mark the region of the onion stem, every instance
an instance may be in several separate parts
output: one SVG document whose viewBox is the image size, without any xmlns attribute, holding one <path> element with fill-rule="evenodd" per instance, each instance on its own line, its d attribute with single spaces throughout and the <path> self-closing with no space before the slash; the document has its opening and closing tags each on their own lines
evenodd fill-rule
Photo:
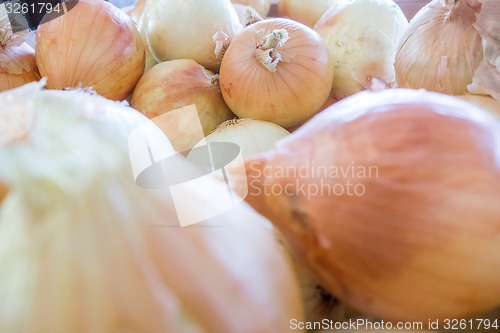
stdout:
<svg viewBox="0 0 500 333">
<path fill-rule="evenodd" d="M 279 53 L 274 50 L 277 47 L 282 47 L 289 39 L 288 32 L 284 29 L 277 29 L 272 32 L 266 36 L 266 41 L 260 48 L 257 54 L 257 58 L 262 66 L 263 66 L 271 72 L 275 72 L 277 66 L 280 61 L 284 61 L 282 57 Z"/>
</svg>

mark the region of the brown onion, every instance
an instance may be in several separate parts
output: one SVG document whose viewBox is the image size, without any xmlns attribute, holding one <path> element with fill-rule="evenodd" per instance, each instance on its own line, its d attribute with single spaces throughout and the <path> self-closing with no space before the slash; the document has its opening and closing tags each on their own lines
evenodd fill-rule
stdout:
<svg viewBox="0 0 500 333">
<path fill-rule="evenodd" d="M 380 92 L 362 92 L 336 104 L 321 113 L 290 136 L 278 142 L 276 151 L 246 161 L 247 179 L 240 179 L 249 186 L 248 202 L 277 226 L 299 258 L 328 290 L 357 309 L 385 320 L 422 320 L 466 317 L 489 309 L 500 304 L 500 139 L 500 122 L 483 110 L 453 97 L 424 91 L 401 89 L 390 89 Z"/>
<path fill-rule="evenodd" d="M 247 27 L 234 38 L 225 55 L 222 62 L 220 76 L 221 88 L 224 99 L 232 111 L 240 118 L 251 118 L 273 122 L 286 128 L 295 126 L 316 113 L 328 97 L 333 78 L 333 65 L 327 47 L 318 34 L 306 26 L 288 19 L 271 19 L 255 23 Z"/>
<path fill-rule="evenodd" d="M 53 89 L 63 89 L 69 87 L 90 87 L 106 98 L 117 100 L 122 100 L 130 94 L 143 73 L 145 66 L 145 51 L 142 39 L 132 19 L 116 7 L 107 2 L 100 0 L 80 0 L 73 8 L 65 14 L 42 24 L 37 30 L 36 41 L 36 59 L 41 75 L 48 78 L 47 87 Z"/>
</svg>

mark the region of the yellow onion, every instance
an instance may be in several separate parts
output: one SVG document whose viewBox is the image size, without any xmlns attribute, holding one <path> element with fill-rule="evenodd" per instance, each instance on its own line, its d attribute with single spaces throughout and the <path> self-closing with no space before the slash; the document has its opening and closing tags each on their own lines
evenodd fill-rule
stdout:
<svg viewBox="0 0 500 333">
<path fill-rule="evenodd" d="M 213 71 L 218 71 L 223 54 L 234 35 L 240 31 L 242 27 L 240 23 L 236 12 L 229 0 L 151 0 L 146 2 L 143 12 L 138 24 L 141 33 L 147 42 L 152 54 L 158 62 L 177 59 L 191 59 Z"/>
<path fill-rule="evenodd" d="M 176 150 L 181 152 L 191 149 L 200 139 L 209 134 L 220 124 L 225 121 L 234 118 L 234 114 L 229 109 L 222 97 L 219 84 L 219 76 L 205 69 L 194 61 L 186 59 L 179 59 L 160 63 L 147 72 L 140 80 L 135 89 L 131 101 L 131 106 L 144 114 L 155 122 L 166 134 Z M 191 114 L 187 112 L 170 112 L 190 105 L 195 105 L 197 110 L 196 117 L 192 118 Z M 199 130 L 201 121 L 202 131 Z"/>
<path fill-rule="evenodd" d="M 18 32 L 13 32 L 12 30 L 4 4 L 0 4 L 0 91 L 2 91 L 21 86 L 26 83 L 39 80 L 40 78 L 36 64 L 34 50 L 25 42 L 26 36 L 26 31 Z"/>
<path fill-rule="evenodd" d="M 263 20 L 263 19 L 259 13 L 253 8 L 249 6 L 234 3 L 233 6 L 235 9 L 238 15 L 239 20 L 242 26 L 246 26 L 245 27 L 249 25 L 257 22 Z"/>
<path fill-rule="evenodd" d="M 280 17 L 286 17 L 295 20 L 308 26 L 312 28 L 323 14 L 334 4 L 340 0 L 311 0 L 307 1 L 301 0 L 280 0 L 278 3 L 278 13 Z"/>
<path fill-rule="evenodd" d="M 384 320 L 399 321 L 427 321 L 431 319 L 462 318 L 483 312 L 500 304 L 500 144 L 500 121 L 483 110 L 451 96 L 420 90 L 388 89 L 380 92 L 361 92 L 328 108 L 288 137 L 278 142 L 274 151 L 245 161 L 247 177 L 236 178 L 234 188 L 248 184 L 249 192 L 245 199 L 259 212 L 270 219 L 281 232 L 299 259 L 329 291 L 360 311 Z"/>
<path fill-rule="evenodd" d="M 407 26 L 408 22 L 400 8 L 391 0 L 338 0 L 317 22 L 315 29 L 327 44 L 333 59 L 333 64 L 335 75 L 333 79 L 332 94 L 336 99 L 341 99 L 371 87 L 375 79 L 390 87 L 395 86 L 396 82 L 394 63 L 397 46 Z"/>
<path fill-rule="evenodd" d="M 238 4 L 242 5 L 249 6 L 255 9 L 260 16 L 265 17 L 267 16 L 270 10 L 271 6 L 271 0 L 232 0 L 230 1 L 234 4 Z"/>
<path fill-rule="evenodd" d="M 463 95 L 459 96 L 455 96 L 461 99 L 476 105 L 493 114 L 497 116 L 500 116 L 500 103 L 496 100 L 493 98 L 489 96 L 473 95 Z"/>
<path fill-rule="evenodd" d="M 333 65 L 326 46 L 319 36 L 311 29 L 299 23 L 285 19 L 271 19 L 255 23 L 247 27 L 234 38 L 225 55 L 222 62 L 220 76 L 221 89 L 224 99 L 232 111 L 240 118 L 251 118 L 273 122 L 283 127 L 293 127 L 317 112 L 329 95 L 333 74 Z"/>
<path fill-rule="evenodd" d="M 36 35 L 36 59 L 41 75 L 48 78 L 47 87 L 51 89 L 63 89 L 69 87 L 90 87 L 104 97 L 115 100 L 122 100 L 130 94 L 143 73 L 145 66 L 145 51 L 142 39 L 132 19 L 120 10 L 109 3 L 102 0 L 80 0 L 72 9 L 65 14 L 40 25 Z"/>
<path fill-rule="evenodd" d="M 233 119 L 225 122 L 220 125 L 197 146 L 208 143 L 215 142 L 229 142 L 238 145 L 243 157 L 249 157 L 273 150 L 277 141 L 289 135 L 289 132 L 283 128 L 273 123 L 251 119 Z"/>
<path fill-rule="evenodd" d="M 155 332 L 230 333 L 287 332 L 290 318 L 303 318 L 297 283 L 290 263 L 262 218 L 246 205 L 242 204 L 210 220 L 188 228 L 179 227 L 177 205 L 173 204 L 173 190 L 166 189 L 147 190 L 138 186 L 132 176 L 131 158 L 146 153 L 132 149 L 147 140 L 166 138 L 139 113 L 122 104 L 77 91 L 41 91 L 39 85 L 30 85 L 0 94 L 3 115 L 29 115 L 34 125 L 26 129 L 26 137 L 5 141 L 0 148 L 0 180 L 11 188 L 0 208 L 0 332 Z M 205 207 L 219 204 L 219 194 L 226 190 L 226 186 L 207 179 L 207 188 L 182 187 L 185 199 L 182 203 L 194 217 Z M 186 174 L 192 166 L 179 156 L 170 156 L 164 166 Z M 161 150 L 173 153 L 166 140 Z M 154 156 L 157 146 L 149 152 Z M 138 131 L 144 124 L 146 131 Z M 140 159 L 135 164 L 149 161 Z"/>
<path fill-rule="evenodd" d="M 472 83 L 475 71 L 483 58 L 482 38 L 474 26 L 477 13 L 481 12 L 481 4 L 474 0 L 434 0 L 417 13 L 411 21 L 398 47 L 395 64 L 398 86 L 410 88 L 421 88 L 438 92 L 457 95 L 466 94 L 468 90 L 467 86 Z"/>
</svg>

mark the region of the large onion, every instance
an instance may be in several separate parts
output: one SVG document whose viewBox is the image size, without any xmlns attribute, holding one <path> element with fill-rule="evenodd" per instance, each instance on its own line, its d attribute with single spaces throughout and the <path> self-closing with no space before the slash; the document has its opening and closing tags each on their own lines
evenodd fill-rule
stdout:
<svg viewBox="0 0 500 333">
<path fill-rule="evenodd" d="M 310 0 L 306 1 L 302 0 L 280 0 L 278 3 L 278 13 L 280 17 L 287 17 L 291 19 L 295 20 L 306 25 L 310 27 L 314 27 L 317 22 L 322 15 L 335 3 L 340 0 Z"/>
<path fill-rule="evenodd" d="M 192 60 L 184 59 L 163 62 L 155 66 L 141 78 L 134 91 L 131 101 L 131 106 L 140 111 L 155 122 L 166 134 L 176 150 L 183 152 L 190 149 L 203 137 L 211 133 L 218 125 L 227 120 L 234 118 L 234 114 L 229 109 L 223 99 L 220 91 L 218 75 L 206 70 L 201 66 Z M 197 114 L 193 120 L 190 114 L 182 111 L 169 112 L 192 104 L 196 106 Z"/>
<path fill-rule="evenodd" d="M 138 23 L 141 33 L 145 38 L 153 55 L 158 62 L 176 59 L 192 59 L 210 70 L 218 71 L 223 54 L 234 35 L 240 31 L 242 27 L 230 0 L 151 0 L 146 2 L 141 18 Z"/>
<path fill-rule="evenodd" d="M 220 80 L 223 97 L 232 111 L 240 118 L 251 118 L 270 121 L 284 127 L 292 127 L 300 123 L 318 111 L 329 95 L 333 73 L 333 65 L 326 46 L 319 36 L 311 29 L 299 23 L 285 19 L 273 19 L 258 22 L 247 27 L 235 37 L 224 57 L 221 67 Z"/>
<path fill-rule="evenodd" d="M 239 4 L 252 7 L 253 8 L 263 17 L 267 16 L 271 7 L 271 0 L 231 0 L 231 2 L 235 4 Z"/>
<path fill-rule="evenodd" d="M 35 60 L 35 56 L 33 48 L 28 45 L 25 41 L 26 37 L 26 31 L 18 32 L 13 32 L 10 23 L 4 3 L 0 4 L 0 91 L 2 91 L 18 87 L 26 83 L 39 80 L 40 78 Z"/>
<path fill-rule="evenodd" d="M 277 143 L 276 151 L 246 161 L 247 178 L 240 181 L 252 185 L 246 200 L 255 208 L 269 218 L 282 233 L 297 255 L 327 289 L 357 309 L 385 320 L 413 321 L 464 317 L 479 313 L 500 304 L 500 153 L 500 121 L 481 109 L 453 97 L 430 92 L 402 89 L 391 89 L 380 92 L 363 92 L 333 105 L 291 135 Z"/>
<path fill-rule="evenodd" d="M 321 18 L 314 28 L 327 44 L 332 57 L 335 75 L 333 79 L 332 94 L 336 99 L 341 99 L 371 87 L 375 78 L 390 87 L 396 85 L 394 62 L 397 46 L 407 26 L 408 22 L 400 8 L 391 0 L 338 0 Z"/>
<path fill-rule="evenodd" d="M 90 87 L 103 96 L 115 100 L 122 100 L 130 94 L 143 73 L 145 65 L 145 51 L 143 42 L 133 20 L 120 10 L 109 3 L 101 0 L 80 0 L 72 9 L 63 15 L 44 23 L 37 29 L 36 40 L 36 59 L 41 75 L 48 78 L 47 87 L 53 89 L 63 89 L 69 87 Z"/>
<path fill-rule="evenodd" d="M 135 145 L 163 137 L 160 131 L 151 126 L 145 132 L 137 131 L 148 120 L 132 109 L 98 96 L 72 91 L 39 91 L 39 86 L 30 85 L 0 95 L 3 115 L 29 117 L 34 125 L 24 129 L 26 136 L 18 136 L 4 142 L 0 148 L 0 180 L 9 185 L 10 190 L 0 209 L 0 331 L 49 333 L 60 332 L 165 332 L 228 333 L 287 332 L 290 318 L 303 318 L 296 281 L 289 262 L 262 219 L 246 205 L 241 205 L 209 221 L 190 228 L 180 228 L 169 189 L 148 191 L 139 187 L 132 178 L 131 157 L 148 153 L 134 150 Z M 226 190 L 226 186 L 207 179 L 208 188 L 184 187 L 184 209 L 191 207 L 190 215 L 194 216 L 206 207 L 219 204 L 219 193 Z M 179 174 L 190 171 L 190 165 L 179 156 L 171 156 L 164 167 L 173 166 Z M 172 152 L 167 143 L 162 149 Z M 150 160 L 138 160 L 139 164 Z"/>
</svg>

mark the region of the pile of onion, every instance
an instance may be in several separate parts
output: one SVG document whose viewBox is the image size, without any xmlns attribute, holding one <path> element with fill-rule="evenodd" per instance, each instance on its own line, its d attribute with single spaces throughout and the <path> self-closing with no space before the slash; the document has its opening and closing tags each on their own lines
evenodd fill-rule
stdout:
<svg viewBox="0 0 500 333">
<path fill-rule="evenodd" d="M 500 26 L 498 15 L 500 11 L 500 2 L 496 1 L 476 0 L 434 0 L 414 16 L 400 43 L 395 63 L 398 85 L 401 87 L 420 88 L 443 93 L 458 95 L 470 93 L 479 94 L 490 94 L 500 100 L 500 65 L 498 61 L 500 54 L 499 41 L 497 37 Z"/>
<path fill-rule="evenodd" d="M 240 118 L 251 118 L 273 122 L 285 128 L 299 124 L 317 112 L 329 95 L 333 74 L 333 66 L 327 47 L 318 34 L 306 26 L 288 19 L 271 19 L 255 23 L 247 27 L 234 38 L 223 59 L 220 72 L 220 78 L 221 88 L 224 99 L 232 111 Z"/>
<path fill-rule="evenodd" d="M 53 89 L 62 89 L 70 87 L 90 87 L 104 97 L 115 100 L 123 100 L 131 93 L 137 82 L 142 75 L 145 67 L 145 51 L 142 39 L 133 20 L 119 9 L 107 2 L 100 0 L 80 0 L 70 11 L 39 26 L 36 36 L 36 59 L 41 75 L 48 78 L 47 87 Z"/>
<path fill-rule="evenodd" d="M 379 92 L 362 92 L 335 104 L 321 113 L 288 137 L 278 142 L 274 151 L 245 161 L 247 177 L 235 182 L 234 187 L 252 185 L 246 200 L 258 211 L 270 219 L 281 232 L 302 263 L 311 270 L 322 285 L 335 295 L 360 311 L 385 320 L 406 321 L 467 317 L 490 309 L 500 304 L 500 157 L 500 121 L 484 110 L 453 97 L 422 90 L 390 89 Z"/>
<path fill-rule="evenodd" d="M 26 31 L 18 32 L 13 32 L 6 10 L 5 4 L 0 4 L 0 91 L 11 89 L 22 85 L 29 82 L 36 81 L 40 79 L 35 59 L 35 53 L 32 47 L 25 42 L 26 35 Z"/>
<path fill-rule="evenodd" d="M 334 4 L 340 0 L 310 0 L 306 1 L 302 0 L 280 0 L 278 3 L 278 13 L 280 17 L 286 17 L 297 21 L 306 25 L 310 27 L 314 27 L 317 22 L 322 15 Z"/>
<path fill-rule="evenodd" d="M 155 66 L 140 79 L 132 95 L 131 106 L 153 120 L 165 133 L 176 150 L 182 152 L 189 150 L 201 139 L 212 132 L 218 125 L 227 120 L 234 118 L 234 115 L 225 103 L 221 94 L 218 75 L 205 69 L 193 60 L 182 59 L 163 62 Z M 178 109 L 195 104 L 197 113 L 193 114 Z"/>
<path fill-rule="evenodd" d="M 265 220 L 244 203 L 206 222 L 187 228 L 179 227 L 178 205 L 170 188 L 149 190 L 139 187 L 132 176 L 135 172 L 134 165 L 149 165 L 148 150 L 136 150 L 149 139 L 152 157 L 159 151 L 175 154 L 161 131 L 150 124 L 146 117 L 123 104 L 78 91 L 42 91 L 40 85 L 33 84 L 0 94 L 0 124 L 7 122 L 11 125 L 26 121 L 33 126 L 18 127 L 16 133 L 0 133 L 1 182 L 8 184 L 10 189 L 0 208 L 0 332 L 45 332 L 174 332 L 227 333 L 284 332 L 288 330 L 290 317 L 304 320 L 297 282 L 286 254 L 276 241 Z M 193 217 L 208 207 L 219 205 L 220 193 L 227 193 L 227 187 L 209 178 L 204 189 L 192 185 L 175 189 L 185 198 L 183 211 Z M 192 167 L 182 157 L 169 155 L 164 167 L 175 167 L 178 176 L 186 175 Z"/>
<path fill-rule="evenodd" d="M 399 7 L 391 0 L 339 0 L 320 18 L 314 28 L 327 44 L 333 59 L 334 74 L 332 89 L 332 94 L 336 99 L 341 99 L 371 87 L 375 79 L 392 88 L 396 85 L 394 62 L 398 44 L 408 24 L 407 19 Z"/>
<path fill-rule="evenodd" d="M 153 1 L 147 1 L 138 24 L 141 33 L 147 42 L 152 54 L 158 62 L 177 59 L 191 59 L 213 71 L 218 71 L 222 57 L 234 35 L 240 31 L 242 27 L 240 23 L 236 12 L 229 0 L 157 0 Z"/>
</svg>

